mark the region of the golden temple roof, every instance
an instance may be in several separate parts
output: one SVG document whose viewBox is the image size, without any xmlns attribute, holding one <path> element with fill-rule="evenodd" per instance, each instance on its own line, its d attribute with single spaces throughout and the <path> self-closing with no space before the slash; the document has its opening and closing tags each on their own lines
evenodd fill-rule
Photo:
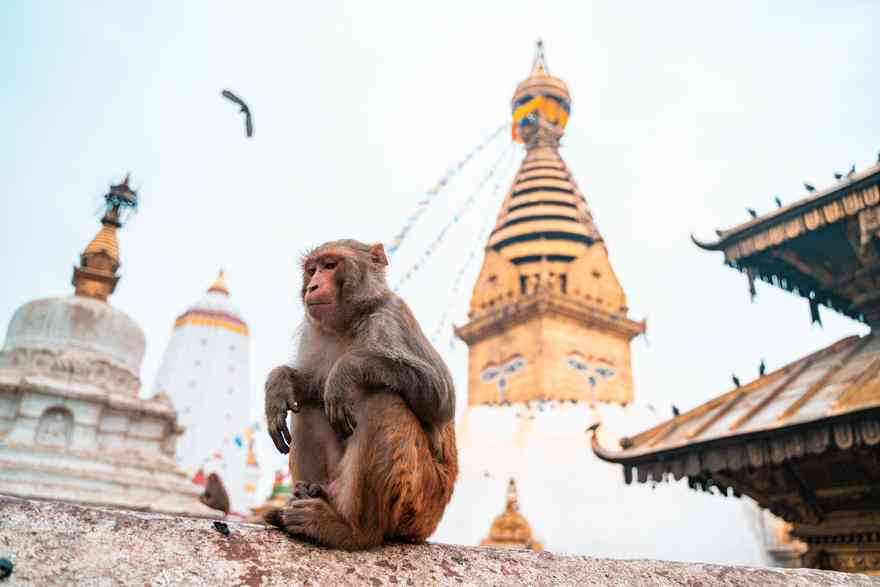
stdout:
<svg viewBox="0 0 880 587">
<path fill-rule="evenodd" d="M 512 477 L 508 483 L 506 510 L 494 520 L 491 526 L 489 536 L 481 542 L 479 546 L 486 546 L 499 548 L 543 550 L 543 546 L 533 539 L 531 527 L 525 517 L 519 512 L 517 491 L 514 479 Z"/>
<path fill-rule="evenodd" d="M 788 434 L 798 429 L 821 426 L 826 422 L 858 419 L 860 414 L 880 410 L 880 335 L 874 333 L 861 337 L 849 337 L 696 407 L 633 437 L 621 439 L 619 449 L 601 447 L 594 433 L 593 450 L 599 457 L 612 462 L 637 465 L 642 462 L 663 462 L 677 477 L 688 472 L 686 455 L 698 450 L 712 451 L 714 447 L 731 446 L 774 435 Z M 880 429 L 872 430 L 864 436 L 874 444 L 880 442 Z M 646 479 L 650 468 L 639 466 L 639 481 Z M 711 460 L 708 455 L 696 462 L 694 466 L 709 465 Z M 740 457 L 720 451 L 716 458 L 727 459 Z M 813 452 L 824 450 L 823 446 L 806 447 Z M 796 448 L 785 446 L 783 456 Z M 726 461 L 723 466 L 738 465 Z"/>
<path fill-rule="evenodd" d="M 816 191 L 793 203 L 728 229 L 716 231 L 719 237 L 715 242 L 703 242 L 692 236 L 694 243 L 706 250 L 723 251 L 725 263 L 746 275 L 752 297 L 756 296 L 755 280 L 761 280 L 805 298 L 808 302 L 812 321 L 820 323 L 819 305 L 875 327 L 880 325 L 880 259 L 877 254 L 877 245 L 880 241 L 880 162 L 859 172 L 854 171 L 830 187 Z"/>
<path fill-rule="evenodd" d="M 774 244 L 797 237 L 802 233 L 819 227 L 858 212 L 866 207 L 874 206 L 880 203 L 880 162 L 855 173 L 833 185 L 807 194 L 798 200 L 730 228 L 716 231 L 719 238 L 714 241 L 702 241 L 692 236 L 692 240 L 698 246 L 707 250 L 724 250 L 728 259 L 732 261 L 755 252 L 755 247 L 740 242 L 747 238 L 776 227 L 779 233 L 778 237 L 772 239 Z M 838 200 L 843 200 L 843 214 L 834 214 L 836 206 L 826 211 L 827 206 Z M 812 222 L 804 216 L 811 213 L 815 215 L 818 210 L 819 216 Z"/>
</svg>

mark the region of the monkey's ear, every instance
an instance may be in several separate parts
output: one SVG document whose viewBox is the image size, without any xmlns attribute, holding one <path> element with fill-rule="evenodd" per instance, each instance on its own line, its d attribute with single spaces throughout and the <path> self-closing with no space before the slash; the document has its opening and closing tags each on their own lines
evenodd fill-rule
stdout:
<svg viewBox="0 0 880 587">
<path fill-rule="evenodd" d="M 374 243 L 370 248 L 370 253 L 372 258 L 374 262 L 378 263 L 383 266 L 388 266 L 388 261 L 386 253 L 384 247 L 382 243 Z"/>
</svg>

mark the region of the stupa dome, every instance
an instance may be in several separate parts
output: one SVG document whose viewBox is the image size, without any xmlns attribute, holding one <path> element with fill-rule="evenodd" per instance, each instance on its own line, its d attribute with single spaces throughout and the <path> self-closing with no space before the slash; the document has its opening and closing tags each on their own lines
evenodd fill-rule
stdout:
<svg viewBox="0 0 880 587">
<path fill-rule="evenodd" d="M 19 349 L 44 350 L 59 353 L 73 349 L 93 354 L 92 360 L 104 360 L 112 365 L 126 370 L 135 378 L 139 377 L 146 344 L 144 333 L 135 321 L 123 312 L 100 300 L 82 296 L 39 299 L 26 303 L 15 312 L 8 327 L 4 351 L 11 351 Z"/>
<path fill-rule="evenodd" d="M 248 328 L 235 306 L 231 303 L 229 292 L 225 284 L 224 272 L 221 270 L 218 277 L 200 300 L 188 309 L 185 313 L 178 317 L 175 323 L 175 329 L 188 324 L 220 327 L 244 335 L 250 334 Z"/>
</svg>

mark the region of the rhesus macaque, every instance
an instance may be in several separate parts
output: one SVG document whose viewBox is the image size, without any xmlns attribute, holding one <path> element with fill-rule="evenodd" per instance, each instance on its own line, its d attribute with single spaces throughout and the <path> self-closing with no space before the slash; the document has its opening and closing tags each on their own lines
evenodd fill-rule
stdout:
<svg viewBox="0 0 880 587">
<path fill-rule="evenodd" d="M 203 493 L 199 498 L 202 503 L 209 507 L 223 512 L 228 515 L 230 508 L 230 502 L 228 494 L 222 481 L 216 473 L 211 473 L 207 479 L 205 489 Z"/>
<path fill-rule="evenodd" d="M 270 435 L 280 453 L 290 452 L 290 467 L 294 488 L 288 505 L 266 512 L 266 522 L 328 546 L 350 550 L 369 548 L 390 540 L 422 542 L 434 532 L 450 499 L 458 472 L 454 426 L 455 396 L 451 375 L 440 356 L 428 341 L 405 302 L 388 288 L 385 277 L 386 257 L 382 244 L 366 245 L 351 239 L 323 244 L 304 257 L 301 295 L 306 311 L 294 367 L 279 366 L 270 373 L 266 385 L 266 415 Z M 292 411 L 292 435 L 287 426 L 288 411 Z"/>
</svg>

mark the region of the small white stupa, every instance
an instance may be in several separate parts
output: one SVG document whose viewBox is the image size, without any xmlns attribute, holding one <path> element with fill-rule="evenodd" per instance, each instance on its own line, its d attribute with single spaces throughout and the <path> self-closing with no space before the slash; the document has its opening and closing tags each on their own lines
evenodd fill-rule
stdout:
<svg viewBox="0 0 880 587">
<path fill-rule="evenodd" d="M 200 491 L 177 466 L 174 457 L 176 440 L 180 432 L 174 410 L 164 395 L 148 400 L 139 398 L 140 370 L 145 348 L 144 332 L 129 316 L 106 302 L 118 282 L 119 248 L 116 234 L 125 211 L 136 206 L 137 196 L 126 180 L 106 194 L 107 209 L 99 232 L 81 255 L 81 264 L 74 269 L 75 296 L 33 300 L 18 309 L 12 317 L 0 357 L 0 493 L 32 498 L 48 498 L 182 514 L 218 515 L 199 501 Z"/>
<path fill-rule="evenodd" d="M 252 449 L 250 374 L 249 367 L 249 328 L 230 301 L 223 270 L 202 299 L 177 318 L 153 388 L 155 395 L 167 395 L 177 409 L 184 432 L 177 449 L 178 462 L 191 475 L 198 479 L 210 473 L 218 474 L 229 496 L 232 512 L 247 512 L 251 504 L 256 463 Z"/>
</svg>

